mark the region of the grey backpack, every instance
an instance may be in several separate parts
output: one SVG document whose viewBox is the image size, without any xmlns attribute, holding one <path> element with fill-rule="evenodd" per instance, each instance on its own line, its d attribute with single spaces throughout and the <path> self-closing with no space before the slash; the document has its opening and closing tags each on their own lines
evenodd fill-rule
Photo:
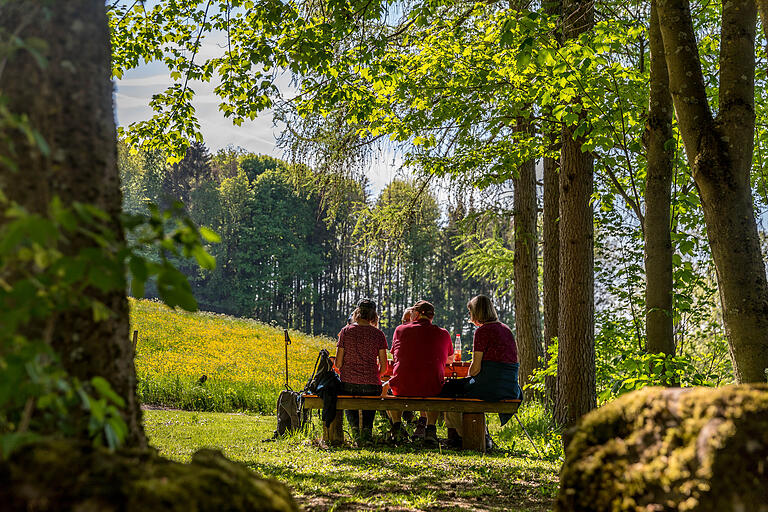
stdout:
<svg viewBox="0 0 768 512">
<path fill-rule="evenodd" d="M 304 420 L 303 401 L 300 393 L 287 389 L 282 391 L 279 395 L 277 403 L 277 429 L 274 436 L 281 436 L 290 431 L 294 431 L 299 429 L 303 426 Z"/>
<path fill-rule="evenodd" d="M 292 390 L 289 384 L 288 373 L 288 347 L 291 343 L 289 336 L 288 331 L 284 329 L 285 347 L 285 389 L 279 393 L 277 404 L 277 427 L 271 440 L 286 433 L 300 429 L 306 421 L 306 413 L 303 409 L 303 399 L 300 393 Z"/>
</svg>

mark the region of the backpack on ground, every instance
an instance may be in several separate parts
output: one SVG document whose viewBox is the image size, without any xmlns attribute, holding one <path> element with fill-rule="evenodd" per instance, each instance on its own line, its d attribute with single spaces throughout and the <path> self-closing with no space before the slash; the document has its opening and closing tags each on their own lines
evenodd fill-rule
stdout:
<svg viewBox="0 0 768 512">
<path fill-rule="evenodd" d="M 292 390 L 289 384 L 288 373 L 288 346 L 291 342 L 288 331 L 284 329 L 285 345 L 285 389 L 279 394 L 277 402 L 277 428 L 271 438 L 266 440 L 267 442 L 287 433 L 301 429 L 307 420 L 307 414 L 303 407 L 303 399 L 301 393 Z"/>
<path fill-rule="evenodd" d="M 277 428 L 275 432 L 275 437 L 284 435 L 287 432 L 294 431 L 302 428 L 304 421 L 303 401 L 300 393 L 287 389 L 282 391 L 279 395 L 277 403 Z"/>
</svg>

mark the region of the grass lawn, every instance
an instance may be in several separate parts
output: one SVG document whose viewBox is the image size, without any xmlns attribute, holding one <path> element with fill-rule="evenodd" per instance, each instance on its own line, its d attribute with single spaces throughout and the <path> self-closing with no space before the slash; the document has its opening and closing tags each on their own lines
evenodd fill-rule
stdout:
<svg viewBox="0 0 768 512">
<path fill-rule="evenodd" d="M 523 421 L 532 433 L 545 458 L 539 458 L 514 421 L 501 429 L 495 416 L 489 415 L 489 429 L 502 449 L 492 454 L 483 456 L 473 452 L 456 452 L 420 449 L 409 447 L 396 448 L 384 445 L 369 449 L 344 448 L 320 449 L 313 440 L 317 438 L 320 421 L 316 416 L 305 432 L 272 442 L 262 442 L 270 437 L 277 424 L 275 416 L 160 410 L 148 410 L 143 412 L 145 428 L 151 443 L 166 457 L 184 462 L 198 449 L 208 447 L 219 449 L 231 459 L 242 462 L 264 477 L 274 478 L 289 485 L 302 508 L 309 511 L 379 510 L 386 511 L 422 510 L 429 511 L 500 511 L 504 510 L 537 511 L 550 510 L 557 491 L 560 462 L 556 441 L 549 442 L 547 436 L 535 423 L 537 414 L 521 411 Z M 439 429 L 438 434 L 445 437 L 444 429 Z"/>
<path fill-rule="evenodd" d="M 140 402 L 188 410 L 225 412 L 246 411 L 274 413 L 277 396 L 284 387 L 284 334 L 282 329 L 252 320 L 203 312 L 192 313 L 174 310 L 156 301 L 131 299 L 131 328 L 139 332 L 136 350 L 137 393 Z M 320 349 L 334 347 L 335 341 L 331 338 L 290 331 L 292 343 L 289 348 L 289 378 L 292 389 L 302 389 L 311 375 Z M 203 386 L 197 382 L 204 374 L 207 378 Z"/>
</svg>

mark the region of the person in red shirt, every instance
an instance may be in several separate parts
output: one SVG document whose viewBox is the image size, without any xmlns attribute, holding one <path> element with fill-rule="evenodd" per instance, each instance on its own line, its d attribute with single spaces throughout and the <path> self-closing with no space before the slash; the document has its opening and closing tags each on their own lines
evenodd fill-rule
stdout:
<svg viewBox="0 0 768 512">
<path fill-rule="evenodd" d="M 435 313 L 434 306 L 426 301 L 419 301 L 412 308 L 419 314 L 418 319 L 397 327 L 393 336 L 391 352 L 393 356 L 393 376 L 383 387 L 383 394 L 390 392 L 396 396 L 408 396 L 425 397 L 439 395 L 443 385 L 445 364 L 453 355 L 453 348 L 450 335 L 446 330 L 432 324 Z M 439 413 L 430 411 L 427 415 L 427 423 L 424 439 L 425 443 L 437 446 L 437 440 L 435 422 Z M 402 426 L 400 411 L 389 411 L 393 422 L 392 436 L 395 441 L 405 440 L 405 432 Z"/>
<path fill-rule="evenodd" d="M 369 299 L 362 299 L 353 313 L 353 323 L 344 327 L 339 334 L 335 364 L 340 371 L 340 377 L 342 382 L 341 393 L 358 396 L 379 396 L 382 391 L 380 377 L 386 372 L 387 366 L 386 352 L 387 348 L 386 338 L 383 332 L 376 327 L 378 316 L 375 303 Z M 346 410 L 345 415 L 357 441 L 365 443 L 371 441 L 375 411 L 362 411 L 362 430 L 359 424 L 359 410 Z"/>
<path fill-rule="evenodd" d="M 451 393 L 442 392 L 442 396 L 460 396 L 491 401 L 522 398 L 522 392 L 518 383 L 518 351 L 514 336 L 510 328 L 499 320 L 490 298 L 484 295 L 478 295 L 470 300 L 467 305 L 471 321 L 477 328 L 474 333 L 472 362 L 469 369 L 469 377 L 450 383 Z M 449 445 L 455 447 L 461 446 L 462 422 L 461 413 L 446 413 L 446 422 Z M 502 427 L 512 415 L 500 415 Z M 490 444 L 488 433 L 485 441 Z"/>
</svg>

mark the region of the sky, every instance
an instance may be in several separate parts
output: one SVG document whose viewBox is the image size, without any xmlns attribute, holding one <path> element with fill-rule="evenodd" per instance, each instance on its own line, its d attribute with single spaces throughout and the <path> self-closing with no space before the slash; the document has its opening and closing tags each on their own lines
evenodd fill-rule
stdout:
<svg viewBox="0 0 768 512">
<path fill-rule="evenodd" d="M 245 120 L 241 126 L 236 126 L 218 110 L 219 99 L 214 92 L 217 82 L 190 82 L 189 86 L 195 93 L 194 103 L 204 140 L 211 154 L 230 145 L 242 147 L 248 151 L 282 158 L 282 152 L 276 145 L 276 140 L 280 133 L 280 127 L 274 125 L 271 111 L 264 111 L 253 121 Z M 173 82 L 164 64 L 155 62 L 127 71 L 121 79 L 115 81 L 115 96 L 116 120 L 119 125 L 127 128 L 131 123 L 148 119 L 153 115 L 149 103 L 153 94 L 163 91 Z M 371 166 L 367 174 L 370 181 L 372 192 L 377 193 L 388 184 L 397 173 L 397 159 L 389 158 L 382 158 Z M 219 43 L 210 37 L 201 44 L 200 60 L 217 55 L 221 50 Z M 288 88 L 286 83 L 280 87 Z"/>
</svg>

